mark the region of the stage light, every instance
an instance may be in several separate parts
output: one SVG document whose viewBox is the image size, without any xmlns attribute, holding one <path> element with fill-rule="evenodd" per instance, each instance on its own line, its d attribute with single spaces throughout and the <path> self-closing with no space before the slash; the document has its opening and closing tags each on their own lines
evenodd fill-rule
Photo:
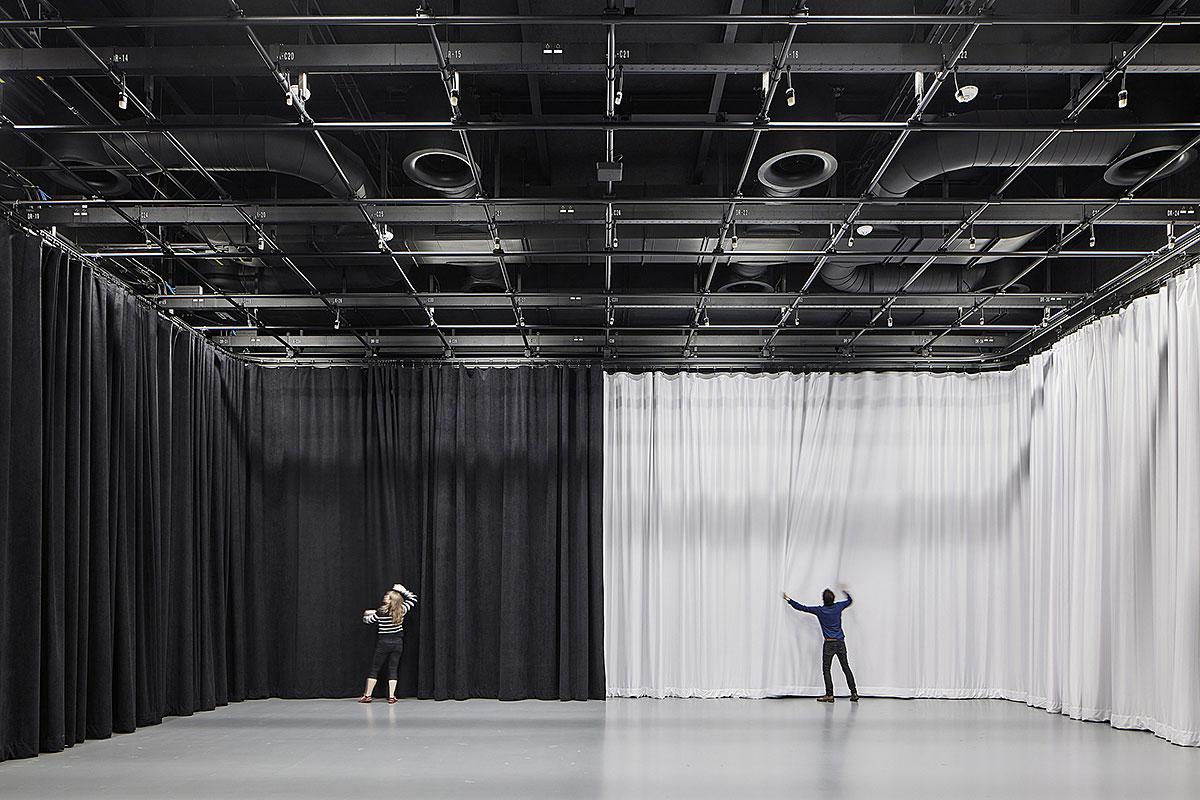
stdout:
<svg viewBox="0 0 1200 800">
<path fill-rule="evenodd" d="M 614 97 L 614 105 L 619 106 L 623 100 L 623 67 L 619 66 L 617 68 L 616 81 L 616 87 Z"/>
<path fill-rule="evenodd" d="M 1120 110 L 1126 108 L 1128 104 L 1129 94 L 1126 85 L 1126 71 L 1122 70 L 1119 90 L 1117 94 L 1117 106 Z"/>
<path fill-rule="evenodd" d="M 709 327 L 711 324 L 708 313 L 706 309 L 703 313 L 702 321 L 701 322 L 702 326 Z"/>
<path fill-rule="evenodd" d="M 739 239 L 738 238 L 736 224 L 735 222 L 732 227 L 732 234 L 730 242 L 730 250 L 736 250 L 737 248 Z"/>
<path fill-rule="evenodd" d="M 454 71 L 451 75 L 450 82 L 449 101 L 451 105 L 456 111 L 459 105 L 460 93 L 460 79 L 458 71 Z"/>
<path fill-rule="evenodd" d="M 795 91 L 792 82 L 792 75 L 790 65 L 786 75 L 787 80 L 786 103 L 789 107 L 795 106 L 796 100 Z"/>
<path fill-rule="evenodd" d="M 893 327 L 893 319 L 891 311 L 889 309 L 886 323 L 889 328 Z"/>
<path fill-rule="evenodd" d="M 1096 245 L 1096 236 L 1094 226 L 1094 224 L 1089 225 L 1089 247 L 1094 248 Z"/>
<path fill-rule="evenodd" d="M 969 84 L 960 86 L 958 80 L 957 69 L 953 74 L 956 91 L 954 96 L 957 101 L 964 104 L 970 102 L 975 99 L 978 94 L 979 90 L 977 86 Z"/>
<path fill-rule="evenodd" d="M 977 242 L 976 237 L 974 232 L 973 223 L 969 229 L 969 242 L 968 240 L 969 249 L 975 250 L 977 246 Z"/>
</svg>

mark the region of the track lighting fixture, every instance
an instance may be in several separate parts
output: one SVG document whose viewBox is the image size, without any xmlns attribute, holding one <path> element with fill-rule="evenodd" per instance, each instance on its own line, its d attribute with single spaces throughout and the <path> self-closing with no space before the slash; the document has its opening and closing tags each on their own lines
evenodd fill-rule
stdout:
<svg viewBox="0 0 1200 800">
<path fill-rule="evenodd" d="M 960 86 L 956 69 L 953 73 L 953 78 L 955 86 L 955 99 L 960 103 L 968 103 L 975 99 L 979 90 L 977 86 L 969 84 Z"/>
<path fill-rule="evenodd" d="M 614 98 L 614 105 L 618 106 L 621 105 L 623 98 L 623 67 L 619 65 L 616 68 L 616 84 Z"/>
<path fill-rule="evenodd" d="M 1119 89 L 1117 95 L 1117 106 L 1120 110 L 1126 108 L 1128 104 L 1129 94 L 1126 85 L 1126 72 L 1123 68 L 1121 72 L 1121 77 Z"/>
<path fill-rule="evenodd" d="M 791 68 L 789 65 L 786 75 L 787 84 L 786 95 L 786 104 L 790 107 L 794 107 L 796 103 L 796 96 L 792 81 L 792 75 Z"/>
</svg>

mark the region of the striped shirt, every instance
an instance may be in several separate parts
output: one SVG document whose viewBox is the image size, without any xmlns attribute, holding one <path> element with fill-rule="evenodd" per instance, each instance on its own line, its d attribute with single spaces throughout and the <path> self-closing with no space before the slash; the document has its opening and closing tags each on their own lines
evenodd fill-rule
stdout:
<svg viewBox="0 0 1200 800">
<path fill-rule="evenodd" d="M 403 632 L 403 620 L 393 620 L 392 616 L 386 613 L 385 609 L 368 611 L 362 618 L 364 624 L 378 624 L 378 635 L 391 635 Z M 405 615 L 409 612 L 417 602 L 417 595 L 402 587 L 398 590 L 404 598 L 402 604 Z"/>
</svg>

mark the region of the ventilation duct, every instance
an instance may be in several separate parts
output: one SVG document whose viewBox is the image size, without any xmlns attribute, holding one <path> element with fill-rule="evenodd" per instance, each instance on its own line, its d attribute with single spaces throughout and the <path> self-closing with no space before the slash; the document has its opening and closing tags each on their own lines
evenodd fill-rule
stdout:
<svg viewBox="0 0 1200 800">
<path fill-rule="evenodd" d="M 953 243 L 951 250 L 964 252 L 962 259 L 953 259 L 954 265 L 946 265 L 945 261 L 926 269 L 909 290 L 930 293 L 955 293 L 961 291 L 975 291 L 984 285 L 998 265 L 1010 261 L 997 254 L 1016 251 L 1035 238 L 1042 231 L 1034 229 L 1013 237 L 1001 237 L 990 239 L 977 239 L 977 250 L 971 251 L 966 241 L 958 240 Z M 821 279 L 834 290 L 855 293 L 893 293 L 899 291 L 909 280 L 917 267 L 899 263 L 885 263 L 867 264 L 830 261 L 821 270 Z M 987 268 L 979 266 L 969 269 L 963 268 L 973 263 L 979 265 L 989 264 Z M 905 258 L 904 253 L 898 252 L 894 257 Z"/>
<path fill-rule="evenodd" d="M 293 128 L 267 131 L 216 130 L 212 131 L 177 130 L 172 133 L 182 146 L 203 166 L 214 171 L 261 171 L 295 176 L 320 186 L 333 197 L 346 197 L 346 183 L 312 131 Z M 191 169 L 192 165 L 173 144 L 164 131 L 104 137 L 70 136 L 47 137 L 45 147 L 66 164 L 84 169 L 87 186 L 83 187 L 69 176 L 56 173 L 58 182 L 71 189 L 110 196 L 129 191 L 129 180 L 119 173 L 104 169 L 123 157 L 143 172 L 150 173 L 157 169 L 147 155 L 167 169 Z M 341 142 L 326 135 L 325 141 L 350 185 L 350 195 L 359 198 L 378 196 L 378 190 L 364 162 Z M 239 116 L 206 118 L 205 124 L 249 125 L 280 122 L 275 119 Z M 173 121 L 169 117 L 162 120 L 169 125 Z M 194 117 L 186 120 L 194 125 Z"/>
<path fill-rule="evenodd" d="M 771 131 L 762 135 L 756 148 L 752 174 L 756 177 L 765 194 L 772 197 L 795 197 L 805 189 L 820 185 L 833 176 L 838 168 L 838 161 L 834 154 L 834 141 L 832 131 L 811 131 L 795 132 Z M 806 77 L 795 95 L 797 102 L 796 107 L 788 107 L 775 118 L 782 122 L 817 121 L 834 119 L 833 93 L 830 89 Z"/>
<path fill-rule="evenodd" d="M 1103 176 L 1105 183 L 1122 187 L 1136 185 L 1191 138 L 1188 133 L 1170 132 L 1147 132 L 1136 135 L 1131 146 L 1120 158 L 1109 165 Z M 1129 76 L 1131 110 L 1136 111 L 1139 120 L 1154 120 L 1195 119 L 1197 110 L 1195 86 L 1184 86 L 1177 92 L 1168 95 L 1157 84 L 1149 84 L 1140 76 Z M 1161 179 L 1185 169 L 1200 158 L 1200 154 L 1194 148 L 1177 156 L 1155 179 Z"/>
<path fill-rule="evenodd" d="M 1048 135 L 1042 131 L 1021 132 L 971 131 L 932 131 L 918 133 L 910 138 L 878 181 L 877 197 L 901 197 L 923 182 L 957 170 L 979 167 L 1017 167 L 1028 159 Z M 1030 166 L 1046 167 L 1109 166 L 1133 141 L 1133 134 L 1122 132 L 1080 132 L 1061 134 L 1030 162 Z M 954 122 L 996 126 L 1048 124 L 1060 122 L 1061 112 L 977 112 L 955 116 Z"/>
<path fill-rule="evenodd" d="M 471 163 L 463 151 L 460 137 L 455 134 L 434 132 L 415 136 L 408 141 L 416 145 L 403 159 L 402 168 L 406 176 L 415 184 L 446 197 L 457 198 L 473 197 L 476 193 L 474 173 Z"/>
<path fill-rule="evenodd" d="M 489 262 L 472 262 L 464 264 L 467 275 L 463 290 L 467 292 L 477 293 L 494 292 L 505 292 L 505 287 L 499 264 L 493 260 Z"/>
<path fill-rule="evenodd" d="M 777 265 L 769 263 L 755 262 L 730 262 L 728 266 L 727 275 L 717 291 L 732 293 L 754 293 L 773 292 L 775 288 Z"/>
<path fill-rule="evenodd" d="M 1029 160 L 1046 137 L 1046 132 L 932 131 L 915 133 L 880 177 L 876 195 L 882 197 L 902 197 L 923 182 L 957 170 L 979 167 L 1017 167 Z M 1081 132 L 1061 134 L 1030 161 L 1030 166 L 1083 167 L 1106 167 L 1114 162 L 1134 139 L 1132 132 Z M 991 253 L 978 258 L 968 256 L 958 265 L 938 264 L 927 269 L 909 289 L 920 292 L 953 292 L 978 289 L 988 280 L 985 269 L 964 270 L 960 264 L 996 262 L 1002 253 L 1017 250 L 1037 236 L 1039 228 L 1015 236 L 976 241 L 980 253 Z M 900 264 L 853 264 L 832 260 L 822 268 L 821 279 L 832 288 L 848 292 L 895 292 L 911 278 L 913 268 Z M 956 116 L 955 121 L 995 126 L 1047 124 L 1061 120 L 1061 111 L 1037 112 L 978 112 Z M 966 242 L 954 242 L 955 248 L 966 250 Z"/>
</svg>

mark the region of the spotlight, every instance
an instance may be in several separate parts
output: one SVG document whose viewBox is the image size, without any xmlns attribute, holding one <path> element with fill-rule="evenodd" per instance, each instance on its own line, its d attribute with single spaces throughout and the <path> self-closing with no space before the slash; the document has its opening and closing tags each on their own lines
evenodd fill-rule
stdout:
<svg viewBox="0 0 1200 800">
<path fill-rule="evenodd" d="M 709 317 L 707 310 L 705 310 L 703 314 L 702 320 L 701 325 L 707 327 L 711 325 Z"/>
<path fill-rule="evenodd" d="M 449 103 L 456 111 L 459 105 L 460 93 L 460 79 L 458 71 L 454 71 L 451 75 L 450 82 Z"/>
<path fill-rule="evenodd" d="M 614 105 L 621 105 L 623 98 L 623 66 L 617 66 L 616 87 L 614 97 Z"/>
<path fill-rule="evenodd" d="M 730 250 L 736 250 L 738 245 L 738 238 L 736 226 L 736 222 L 732 227 L 732 234 L 730 242 Z"/>
<path fill-rule="evenodd" d="M 891 311 L 889 309 L 886 323 L 889 328 L 893 327 L 893 319 Z"/>
<path fill-rule="evenodd" d="M 977 246 L 977 242 L 974 231 L 973 224 L 969 227 L 969 240 L 968 244 L 970 250 L 975 250 Z"/>
<path fill-rule="evenodd" d="M 264 235 L 259 235 L 257 239 L 257 249 L 261 251 L 266 249 L 266 243 Z"/>
<path fill-rule="evenodd" d="M 792 75 L 790 65 L 787 71 L 787 77 L 786 104 L 790 107 L 795 106 L 796 100 L 795 91 L 792 82 Z"/>
<path fill-rule="evenodd" d="M 960 103 L 968 103 L 975 99 L 978 94 L 979 90 L 977 86 L 969 84 L 960 86 L 958 80 L 957 69 L 953 74 L 956 91 L 954 97 Z"/>
<path fill-rule="evenodd" d="M 1093 225 L 1089 225 L 1089 247 L 1094 248 L 1096 245 L 1096 236 L 1094 227 L 1094 223 Z"/>
<path fill-rule="evenodd" d="M 857 234 L 860 236 L 868 236 L 874 231 L 873 225 L 869 224 L 861 224 L 855 229 Z"/>
<path fill-rule="evenodd" d="M 118 109 L 122 110 L 126 110 L 128 106 L 128 97 L 124 85 L 118 94 L 117 105 Z"/>
<path fill-rule="evenodd" d="M 1122 69 L 1120 87 L 1117 96 L 1117 107 L 1122 110 L 1128 106 L 1129 94 L 1126 85 L 1126 71 Z"/>
</svg>

